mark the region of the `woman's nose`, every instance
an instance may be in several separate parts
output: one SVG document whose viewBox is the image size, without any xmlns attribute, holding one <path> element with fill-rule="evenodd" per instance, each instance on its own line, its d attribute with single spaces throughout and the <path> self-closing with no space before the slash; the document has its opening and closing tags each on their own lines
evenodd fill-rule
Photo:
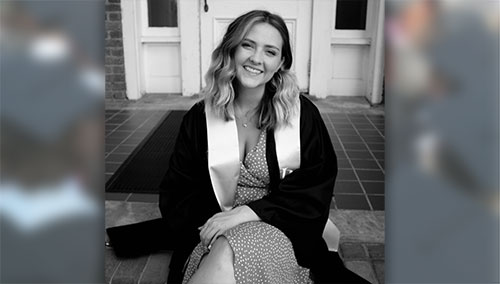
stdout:
<svg viewBox="0 0 500 284">
<path fill-rule="evenodd" d="M 257 52 L 255 52 L 251 55 L 249 59 L 250 59 L 251 63 L 254 64 L 258 65 L 262 63 L 262 56 L 261 52 L 255 51 Z"/>
</svg>

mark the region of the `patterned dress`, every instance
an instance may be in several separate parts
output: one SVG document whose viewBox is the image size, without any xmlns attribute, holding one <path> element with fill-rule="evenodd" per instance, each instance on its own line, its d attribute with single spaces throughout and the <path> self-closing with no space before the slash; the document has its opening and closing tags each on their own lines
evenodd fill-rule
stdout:
<svg viewBox="0 0 500 284">
<path fill-rule="evenodd" d="M 298 266 L 291 242 L 281 231 L 273 226 L 261 221 L 243 223 L 231 229 L 222 234 L 228 241 L 234 253 L 234 271 L 237 284 L 281 283 L 292 284 L 314 283 L 309 276 L 309 269 Z M 266 131 L 262 131 L 257 144 L 246 156 L 244 162 L 240 162 L 240 175 L 236 191 L 234 207 L 240 206 L 261 198 L 268 194 L 269 174 L 265 155 L 266 145 Z M 192 252 L 185 271 L 183 283 L 187 283 L 198 267 L 202 258 L 210 252 L 205 246 L 199 243 Z"/>
</svg>

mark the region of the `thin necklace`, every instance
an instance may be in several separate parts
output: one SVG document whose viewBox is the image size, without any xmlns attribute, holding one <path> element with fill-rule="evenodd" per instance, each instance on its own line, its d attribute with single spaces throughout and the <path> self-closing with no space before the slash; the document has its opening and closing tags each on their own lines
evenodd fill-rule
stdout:
<svg viewBox="0 0 500 284">
<path fill-rule="evenodd" d="M 241 121 L 243 127 L 247 128 L 251 119 L 252 119 L 255 114 L 255 112 L 254 112 L 256 108 L 255 108 L 248 110 L 243 116 L 245 119 L 245 121 Z M 241 116 L 236 115 L 236 110 L 239 109 L 237 110 L 241 113 L 240 107 L 235 103 L 234 102 L 235 108 L 235 115 L 237 119 L 241 120 Z M 249 118 L 249 114 L 252 113 L 253 111 L 253 113 Z"/>
</svg>

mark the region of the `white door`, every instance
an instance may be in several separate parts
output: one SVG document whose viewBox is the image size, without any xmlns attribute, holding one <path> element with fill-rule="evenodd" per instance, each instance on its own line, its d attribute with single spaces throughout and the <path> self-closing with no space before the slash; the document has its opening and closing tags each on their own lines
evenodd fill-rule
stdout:
<svg viewBox="0 0 500 284">
<path fill-rule="evenodd" d="M 254 0 L 250 1 L 244 0 L 207 0 L 208 12 L 204 12 L 204 1 L 200 1 L 200 10 L 201 58 L 202 77 L 206 74 L 210 63 L 211 54 L 223 36 L 230 22 L 240 15 L 251 10 L 258 9 L 263 9 L 279 15 L 284 19 L 289 31 L 292 46 L 293 62 L 292 68 L 296 73 L 300 90 L 308 90 L 308 65 L 310 50 L 310 34 L 311 26 L 312 0 Z M 205 84 L 204 77 L 202 79 L 203 87 Z"/>
<path fill-rule="evenodd" d="M 125 71 L 128 98 L 134 100 L 139 99 L 146 93 L 181 93 L 181 83 L 180 34 L 177 10 L 178 0 L 125 0 L 121 2 L 123 37 L 123 47 Z"/>
<path fill-rule="evenodd" d="M 335 96 L 366 96 L 368 91 L 369 83 L 369 77 L 373 60 L 374 32 L 377 26 L 376 15 L 377 15 L 376 0 L 334 0 L 331 37 L 331 63 L 330 78 L 328 88 L 328 93 Z"/>
<path fill-rule="evenodd" d="M 181 93 L 181 72 L 180 49 L 180 36 L 177 18 L 177 0 L 161 0 L 153 1 L 139 0 L 139 9 L 138 22 L 140 26 L 138 30 L 140 34 L 140 51 L 139 58 L 142 63 L 141 65 L 142 93 Z"/>
</svg>

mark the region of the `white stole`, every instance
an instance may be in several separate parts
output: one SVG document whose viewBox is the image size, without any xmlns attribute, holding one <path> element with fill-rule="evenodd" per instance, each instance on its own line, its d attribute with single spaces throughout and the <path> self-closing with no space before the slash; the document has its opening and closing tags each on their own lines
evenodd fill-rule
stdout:
<svg viewBox="0 0 500 284">
<path fill-rule="evenodd" d="M 218 117 L 206 106 L 205 108 L 207 128 L 208 150 L 208 164 L 210 176 L 215 195 L 222 211 L 228 211 L 233 207 L 234 197 L 240 170 L 239 157 L 239 146 L 237 128 L 235 120 L 226 121 Z"/>
<path fill-rule="evenodd" d="M 208 151 L 208 166 L 212 184 L 216 198 L 222 211 L 226 211 L 232 208 L 239 175 L 240 166 L 239 161 L 239 146 L 236 122 L 233 120 L 226 121 L 214 115 L 207 105 L 205 107 L 207 127 Z M 291 125 L 278 128 L 274 133 L 276 145 L 276 152 L 281 179 L 300 167 L 300 102 L 297 102 L 297 108 L 296 114 L 291 120 Z M 323 235 L 330 251 L 337 251 L 339 243 L 340 233 L 336 226 L 328 219 Z"/>
</svg>

